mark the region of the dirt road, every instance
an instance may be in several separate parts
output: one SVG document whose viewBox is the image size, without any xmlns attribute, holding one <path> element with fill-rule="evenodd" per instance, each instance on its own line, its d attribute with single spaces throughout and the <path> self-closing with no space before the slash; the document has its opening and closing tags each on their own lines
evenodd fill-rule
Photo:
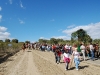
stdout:
<svg viewBox="0 0 100 75">
<path fill-rule="evenodd" d="M 28 50 L 24 52 L 22 51 L 18 52 L 17 54 L 11 57 L 5 62 L 1 64 L 0 65 L 0 75 L 100 75 L 100 66 L 89 64 L 91 63 L 87 63 L 87 61 L 83 61 L 81 62 L 79 67 L 79 71 L 76 70 L 74 66 L 75 66 L 73 62 L 71 69 L 67 71 L 65 71 L 65 65 L 64 63 L 58 64 L 55 63 L 54 54 L 51 52 L 43 52 L 35 50 Z"/>
</svg>

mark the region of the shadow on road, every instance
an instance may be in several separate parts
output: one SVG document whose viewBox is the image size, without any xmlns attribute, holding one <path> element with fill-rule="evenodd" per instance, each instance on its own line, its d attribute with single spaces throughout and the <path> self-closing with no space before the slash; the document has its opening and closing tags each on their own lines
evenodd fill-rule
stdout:
<svg viewBox="0 0 100 75">
<path fill-rule="evenodd" d="M 29 52 L 33 52 L 31 51 L 26 51 Z"/>
<path fill-rule="evenodd" d="M 83 69 L 88 67 L 90 66 L 87 65 L 83 66 L 79 66 L 79 69 Z"/>
<path fill-rule="evenodd" d="M 79 66 L 79 69 L 83 69 L 88 67 L 90 66 L 87 65 L 83 66 Z M 70 70 L 76 69 L 75 68 L 75 67 L 71 67 Z"/>
</svg>

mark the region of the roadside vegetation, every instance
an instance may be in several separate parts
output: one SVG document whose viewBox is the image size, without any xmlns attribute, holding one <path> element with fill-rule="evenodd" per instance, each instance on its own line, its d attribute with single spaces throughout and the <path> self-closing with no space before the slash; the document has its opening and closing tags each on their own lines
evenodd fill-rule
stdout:
<svg viewBox="0 0 100 75">
<path fill-rule="evenodd" d="M 18 42 L 18 40 L 17 39 L 13 39 L 12 41 L 9 39 L 4 40 L 6 41 L 0 40 L 0 62 L 2 62 L 2 61 L 7 59 L 9 57 L 13 55 L 19 51 L 20 51 L 22 46 L 23 42 Z"/>
</svg>

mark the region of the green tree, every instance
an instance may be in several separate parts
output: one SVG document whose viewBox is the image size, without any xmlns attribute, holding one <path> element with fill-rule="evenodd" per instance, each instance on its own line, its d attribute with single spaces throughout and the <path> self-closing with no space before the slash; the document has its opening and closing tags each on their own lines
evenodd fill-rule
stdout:
<svg viewBox="0 0 100 75">
<path fill-rule="evenodd" d="M 30 43 L 30 41 L 25 41 L 25 43 Z"/>
<path fill-rule="evenodd" d="M 57 39 L 53 38 L 51 38 L 50 41 L 51 44 L 58 44 L 58 43 Z"/>
<path fill-rule="evenodd" d="M 77 42 L 82 42 L 86 43 L 87 42 L 91 42 L 92 41 L 91 37 L 87 34 L 85 30 L 81 29 L 80 29 L 76 31 L 71 34 L 71 41 L 74 42 L 79 41 Z"/>
<path fill-rule="evenodd" d="M 5 42 L 10 42 L 10 39 L 5 39 Z"/>
<path fill-rule="evenodd" d="M 3 40 L 0 40 L 0 42 L 3 42 Z"/>
<path fill-rule="evenodd" d="M 42 43 L 47 43 L 49 41 L 45 39 L 39 39 L 39 42 Z"/>
<path fill-rule="evenodd" d="M 92 42 L 92 39 L 88 34 L 84 36 L 84 38 L 83 42 L 87 43 Z"/>
<path fill-rule="evenodd" d="M 18 39 L 12 39 L 13 44 L 14 43 L 18 43 Z"/>
<path fill-rule="evenodd" d="M 95 39 L 94 38 L 93 43 L 99 43 L 100 45 L 100 39 Z"/>
</svg>

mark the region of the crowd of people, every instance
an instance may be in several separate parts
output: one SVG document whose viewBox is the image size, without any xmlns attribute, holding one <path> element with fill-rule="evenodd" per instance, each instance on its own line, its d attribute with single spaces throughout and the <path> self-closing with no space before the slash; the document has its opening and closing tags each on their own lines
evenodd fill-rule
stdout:
<svg viewBox="0 0 100 75">
<path fill-rule="evenodd" d="M 25 49 L 31 49 L 36 50 L 37 49 L 41 51 L 45 51 L 43 52 L 48 51 L 50 51 L 54 53 L 55 59 L 55 63 L 60 64 L 61 62 L 61 55 L 64 57 L 62 58 L 65 64 L 65 70 L 68 70 L 69 66 L 69 62 L 71 67 L 71 63 L 74 61 L 76 69 L 77 70 L 79 70 L 78 65 L 79 67 L 80 61 L 81 60 L 82 60 L 86 61 L 87 59 L 85 58 L 91 59 L 89 60 L 94 61 L 96 57 L 97 60 L 100 56 L 100 52 L 99 45 L 98 43 L 94 44 L 90 43 L 91 44 L 86 45 L 83 43 L 78 44 L 80 45 L 73 44 L 75 45 L 65 44 L 66 45 L 59 44 L 61 45 L 57 44 L 52 44 L 54 45 L 46 44 L 36 44 L 38 43 L 30 44 L 26 44 L 24 43 L 22 47 L 23 51 L 25 51 Z"/>
</svg>

